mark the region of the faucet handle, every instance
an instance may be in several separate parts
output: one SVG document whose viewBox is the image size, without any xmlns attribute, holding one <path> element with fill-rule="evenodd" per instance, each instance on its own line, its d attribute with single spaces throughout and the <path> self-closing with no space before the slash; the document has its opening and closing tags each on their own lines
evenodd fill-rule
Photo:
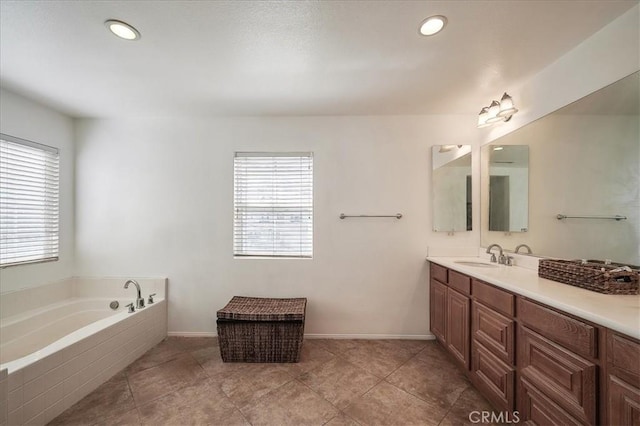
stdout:
<svg viewBox="0 0 640 426">
<path fill-rule="evenodd" d="M 497 262 L 496 257 L 497 256 L 493 253 L 491 253 L 490 262 L 495 263 Z"/>
<path fill-rule="evenodd" d="M 513 263 L 514 257 L 506 255 L 506 266 L 513 266 Z"/>
<path fill-rule="evenodd" d="M 148 304 L 153 304 L 154 302 L 153 296 L 154 296 L 157 294 L 155 293 L 151 294 L 150 294 L 148 298 Z"/>
<path fill-rule="evenodd" d="M 135 312 L 135 308 L 133 303 L 131 303 L 125 306 L 129 308 L 128 311 L 129 313 L 133 313 Z"/>
<path fill-rule="evenodd" d="M 500 254 L 498 258 L 498 263 L 501 264 L 506 265 L 507 263 L 507 258 L 508 256 L 503 255 L 505 254 Z"/>
</svg>

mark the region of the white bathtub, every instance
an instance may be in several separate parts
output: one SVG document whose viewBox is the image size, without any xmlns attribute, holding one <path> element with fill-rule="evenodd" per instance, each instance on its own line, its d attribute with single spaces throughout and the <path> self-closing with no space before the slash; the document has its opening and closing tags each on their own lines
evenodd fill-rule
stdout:
<svg viewBox="0 0 640 426">
<path fill-rule="evenodd" d="M 134 285 L 124 290 L 123 285 L 128 278 L 71 278 L 56 283 L 0 295 L 0 423 L 12 425 L 29 424 L 44 425 L 110 378 L 164 338 L 167 333 L 166 279 L 138 279 L 145 299 L 154 292 L 156 303 L 130 314 L 125 305 L 135 300 L 136 294 Z M 113 311 L 108 305 L 113 301 L 119 301 L 119 308 Z"/>
</svg>

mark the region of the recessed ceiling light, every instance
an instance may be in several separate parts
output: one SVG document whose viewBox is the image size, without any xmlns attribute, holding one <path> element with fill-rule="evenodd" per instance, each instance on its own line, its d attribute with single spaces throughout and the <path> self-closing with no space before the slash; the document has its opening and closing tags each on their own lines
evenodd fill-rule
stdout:
<svg viewBox="0 0 640 426">
<path fill-rule="evenodd" d="M 110 20 L 105 21 L 105 25 L 112 33 L 121 38 L 127 40 L 137 40 L 141 38 L 141 34 L 135 28 L 128 24 L 124 22 L 117 20 L 110 19 Z"/>
<path fill-rule="evenodd" d="M 420 34 L 427 36 L 435 35 L 443 29 L 447 23 L 447 18 L 442 15 L 436 15 L 428 18 L 421 23 L 419 30 Z"/>
</svg>

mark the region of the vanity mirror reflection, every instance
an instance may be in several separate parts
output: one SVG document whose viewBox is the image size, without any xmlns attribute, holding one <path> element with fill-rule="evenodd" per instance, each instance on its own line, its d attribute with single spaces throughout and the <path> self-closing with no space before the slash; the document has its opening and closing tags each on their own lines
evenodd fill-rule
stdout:
<svg viewBox="0 0 640 426">
<path fill-rule="evenodd" d="M 528 145 L 493 145 L 483 147 L 484 158 L 488 158 L 488 216 L 489 220 L 488 227 L 489 231 L 514 232 L 526 232 L 528 227 Z"/>
<path fill-rule="evenodd" d="M 481 244 L 485 247 L 496 242 L 508 251 L 523 243 L 531 247 L 534 255 L 572 259 L 609 259 L 620 263 L 640 264 L 640 72 L 631 75 L 492 142 L 481 149 Z M 527 146 L 529 159 L 528 210 L 526 225 L 511 223 L 507 227 L 492 218 L 491 195 L 491 176 L 496 174 L 495 147 L 511 148 Z M 616 216 L 625 218 L 616 221 Z"/>
<path fill-rule="evenodd" d="M 472 231 L 472 210 L 471 145 L 438 145 L 432 147 L 432 189 L 433 211 L 433 230 L 447 232 Z"/>
</svg>

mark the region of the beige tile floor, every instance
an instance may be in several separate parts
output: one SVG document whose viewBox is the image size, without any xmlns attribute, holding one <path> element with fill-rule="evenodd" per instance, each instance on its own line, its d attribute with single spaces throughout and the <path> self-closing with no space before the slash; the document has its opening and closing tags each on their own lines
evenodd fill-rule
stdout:
<svg viewBox="0 0 640 426">
<path fill-rule="evenodd" d="M 434 341 L 372 340 L 304 340 L 300 363 L 293 364 L 264 364 L 222 363 L 216 338 L 190 338 L 170 337 L 153 348 L 131 365 L 52 421 L 51 425 L 291 425 L 454 425 L 471 424 L 468 417 L 472 410 L 491 410 L 490 406 L 453 364 L 447 354 Z"/>
</svg>

